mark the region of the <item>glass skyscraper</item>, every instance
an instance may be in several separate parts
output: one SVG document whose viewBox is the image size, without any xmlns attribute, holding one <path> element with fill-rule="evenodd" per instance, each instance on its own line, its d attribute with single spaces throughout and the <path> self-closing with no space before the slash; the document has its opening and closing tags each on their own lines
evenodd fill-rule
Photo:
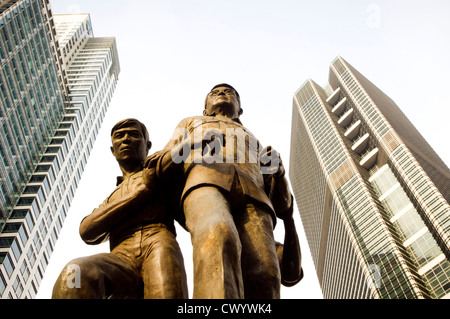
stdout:
<svg viewBox="0 0 450 319">
<path fill-rule="evenodd" d="M 89 14 L 67 15 L 53 15 L 48 0 L 0 1 L 0 56 L 1 60 L 0 83 L 1 104 L 0 109 L 0 274 L 0 298 L 33 298 L 37 292 L 56 242 L 116 85 L 120 69 L 115 38 L 94 38 Z"/>
<path fill-rule="evenodd" d="M 290 179 L 316 269 L 317 275 L 325 298 L 450 298 L 450 170 L 414 127 L 394 102 L 340 56 L 331 63 L 328 84 L 324 89 L 309 78 L 294 95 L 290 163 Z"/>
</svg>

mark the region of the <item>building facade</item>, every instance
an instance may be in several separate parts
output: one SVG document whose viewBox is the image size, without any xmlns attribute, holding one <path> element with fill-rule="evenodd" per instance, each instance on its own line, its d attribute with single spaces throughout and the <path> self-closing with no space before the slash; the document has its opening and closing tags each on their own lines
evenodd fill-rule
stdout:
<svg viewBox="0 0 450 319">
<path fill-rule="evenodd" d="M 21 0 L 0 2 L 0 21 L 1 89 L 2 99 L 0 121 L 2 132 L 0 136 L 1 153 L 0 170 L 1 207 L 0 226 L 0 298 L 33 298 L 37 292 L 89 156 L 115 88 L 120 70 L 115 38 L 94 38 L 89 14 L 69 15 L 53 15 L 48 0 Z"/>
<path fill-rule="evenodd" d="M 450 298 L 450 173 L 448 168 L 392 100 L 341 57 L 337 57 L 331 64 L 328 84 L 324 89 L 309 78 L 294 95 L 290 165 L 290 178 L 324 298 Z"/>
</svg>

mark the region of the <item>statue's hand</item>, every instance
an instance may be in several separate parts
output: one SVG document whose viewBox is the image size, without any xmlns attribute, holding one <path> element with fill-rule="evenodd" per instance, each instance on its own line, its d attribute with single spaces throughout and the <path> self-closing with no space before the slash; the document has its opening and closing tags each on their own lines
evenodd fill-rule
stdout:
<svg viewBox="0 0 450 319">
<path fill-rule="evenodd" d="M 285 170 L 279 153 L 269 145 L 261 150 L 260 155 L 260 160 L 261 170 L 263 174 L 272 174 L 276 177 L 284 176 Z"/>
</svg>

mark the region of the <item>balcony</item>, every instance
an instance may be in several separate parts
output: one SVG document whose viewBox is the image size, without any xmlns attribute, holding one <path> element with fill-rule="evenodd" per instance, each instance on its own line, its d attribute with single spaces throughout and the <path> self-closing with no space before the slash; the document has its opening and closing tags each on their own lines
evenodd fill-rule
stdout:
<svg viewBox="0 0 450 319">
<path fill-rule="evenodd" d="M 339 87 L 327 98 L 326 102 L 330 104 L 330 105 L 334 105 L 338 99 L 339 97 L 340 89 Z"/>
<path fill-rule="evenodd" d="M 344 110 L 345 109 L 346 101 L 347 101 L 345 97 L 337 104 L 336 105 L 332 110 L 332 113 L 339 116 Z"/>
<path fill-rule="evenodd" d="M 349 110 L 338 120 L 338 124 L 345 128 L 345 127 L 349 126 L 348 125 L 351 121 L 353 117 L 353 108 Z"/>
<path fill-rule="evenodd" d="M 356 141 L 352 147 L 353 152 L 354 151 L 358 154 L 362 154 L 363 152 L 367 147 L 369 139 L 369 134 L 367 133 L 360 138 Z"/>
<path fill-rule="evenodd" d="M 358 120 L 348 128 L 344 134 L 344 136 L 350 140 L 353 140 L 359 133 L 359 131 L 361 126 L 361 122 L 362 121 Z"/>
<path fill-rule="evenodd" d="M 378 148 L 375 148 L 369 152 L 361 159 L 360 164 L 363 167 L 367 169 L 369 169 L 376 163 L 378 152 Z"/>
</svg>

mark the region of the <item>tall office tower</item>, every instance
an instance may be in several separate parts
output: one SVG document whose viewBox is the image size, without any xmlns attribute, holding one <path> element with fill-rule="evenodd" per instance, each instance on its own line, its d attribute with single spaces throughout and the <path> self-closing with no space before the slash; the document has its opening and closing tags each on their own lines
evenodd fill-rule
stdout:
<svg viewBox="0 0 450 319">
<path fill-rule="evenodd" d="M 294 95 L 290 167 L 290 178 L 322 290 L 325 298 L 450 298 L 450 205 L 450 174 L 448 168 L 409 121 L 394 102 L 340 56 L 331 63 L 328 84 L 324 89 L 309 78 Z"/>
<path fill-rule="evenodd" d="M 0 135 L 1 142 L 0 183 L 1 195 L 0 272 L 0 297 L 5 298 L 33 298 L 36 294 L 64 221 L 117 82 L 120 70 L 115 38 L 94 38 L 89 15 L 52 15 L 48 0 L 1 1 L 0 40 L 1 70 L 1 90 L 2 98 L 0 123 L 2 131 Z"/>
</svg>

